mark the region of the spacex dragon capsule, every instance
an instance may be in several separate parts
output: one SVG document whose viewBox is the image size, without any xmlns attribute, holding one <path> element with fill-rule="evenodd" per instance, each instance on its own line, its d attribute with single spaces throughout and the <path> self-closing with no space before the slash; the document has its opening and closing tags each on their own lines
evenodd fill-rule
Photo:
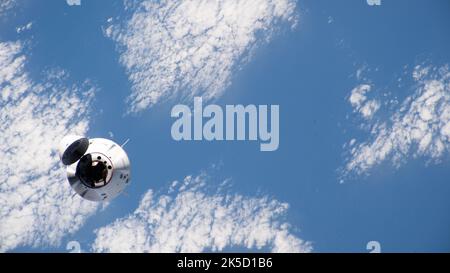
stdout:
<svg viewBox="0 0 450 273">
<path fill-rule="evenodd" d="M 83 198 L 92 201 L 110 201 L 122 193 L 130 181 L 130 161 L 125 151 L 121 146 L 110 140 L 102 138 L 96 138 L 90 139 L 79 136 L 66 136 L 61 141 L 59 147 L 59 152 L 62 163 L 66 166 L 68 182 L 75 192 Z"/>
</svg>

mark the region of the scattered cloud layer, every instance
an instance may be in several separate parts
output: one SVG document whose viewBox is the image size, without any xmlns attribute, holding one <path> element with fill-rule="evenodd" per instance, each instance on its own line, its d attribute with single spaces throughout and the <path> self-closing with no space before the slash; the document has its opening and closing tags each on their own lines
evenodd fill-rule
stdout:
<svg viewBox="0 0 450 273">
<path fill-rule="evenodd" d="M 31 23 L 30 21 L 28 24 L 18 27 L 16 27 L 16 32 L 19 34 L 23 32 L 31 29 L 33 25 L 32 21 Z"/>
<path fill-rule="evenodd" d="M 0 130 L 1 134 L 0 151 L 2 158 L 0 168 L 0 251 L 7 251 L 20 246 L 36 246 L 58 245 L 64 235 L 77 231 L 87 218 L 97 209 L 97 205 L 83 200 L 79 196 L 74 196 L 65 175 L 65 169 L 60 165 L 56 149 L 59 139 L 69 132 L 85 134 L 88 128 L 88 111 L 94 90 L 87 83 L 81 86 L 65 84 L 66 76 L 63 70 L 50 71 L 42 80 L 35 82 L 26 70 L 27 57 L 23 53 L 23 45 L 18 42 L 2 42 L 0 46 Z"/>
<path fill-rule="evenodd" d="M 367 173 L 376 165 L 388 160 L 398 167 L 408 158 L 426 157 L 431 160 L 439 160 L 450 149 L 450 74 L 448 66 L 438 67 L 423 66 L 416 66 L 412 74 L 412 78 L 414 82 L 414 93 L 406 98 L 394 111 L 388 120 L 382 119 L 372 124 L 368 140 L 360 142 L 353 140 L 347 144 L 349 155 L 344 171 L 345 174 L 353 173 L 360 174 Z M 355 92 L 354 102 L 357 106 L 362 97 Z"/>
<path fill-rule="evenodd" d="M 131 214 L 95 231 L 96 237 L 92 247 L 95 252 L 187 252 L 220 251 L 230 247 L 242 247 L 250 249 L 268 249 L 274 252 L 308 252 L 312 250 L 310 243 L 304 241 L 291 233 L 289 225 L 283 221 L 288 205 L 266 197 L 249 197 L 230 193 L 224 189 L 227 182 L 222 183 L 217 191 L 211 193 L 207 185 L 211 183 L 207 175 L 203 174 L 195 177 L 189 175 L 181 182 L 174 181 L 167 194 L 157 195 L 151 189 L 144 195 L 137 209 Z"/>
<path fill-rule="evenodd" d="M 367 84 L 361 84 L 353 89 L 349 98 L 349 101 L 354 108 L 354 112 L 358 112 L 363 118 L 367 119 L 371 119 L 375 113 L 380 109 L 380 103 L 376 100 L 369 100 L 367 97 L 367 93 L 371 91 L 371 86 Z"/>
<path fill-rule="evenodd" d="M 16 0 L 4 0 L 0 1 L 0 19 L 3 16 L 16 5 Z"/>
<path fill-rule="evenodd" d="M 200 94 L 205 100 L 216 98 L 222 94 L 230 82 L 233 71 L 237 70 L 250 59 L 252 52 L 260 43 L 268 41 L 281 22 L 296 25 L 296 0 L 216 0 L 146 1 L 128 1 L 128 9 L 131 14 L 129 20 L 123 23 L 113 23 L 105 29 L 105 34 L 117 42 L 121 53 L 120 61 L 125 68 L 132 85 L 132 93 L 129 99 L 131 112 L 139 112 L 162 100 L 174 97 L 186 99 Z"/>
</svg>

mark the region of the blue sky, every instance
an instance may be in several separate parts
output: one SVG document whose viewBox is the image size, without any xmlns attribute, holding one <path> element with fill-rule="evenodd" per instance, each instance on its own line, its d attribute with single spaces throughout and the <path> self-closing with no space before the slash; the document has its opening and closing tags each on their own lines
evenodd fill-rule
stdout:
<svg viewBox="0 0 450 273">
<path fill-rule="evenodd" d="M 382 252 L 448 252 L 450 248 L 449 153 L 450 143 L 449 2 L 444 0 L 426 1 L 382 1 L 380 6 L 368 6 L 365 0 L 333 1 L 257 0 L 247 5 L 234 1 L 242 9 L 228 11 L 231 0 L 212 1 L 222 16 L 211 17 L 206 4 L 194 5 L 188 1 L 154 2 L 147 11 L 141 7 L 149 1 L 141 1 L 125 10 L 123 1 L 81 1 L 81 5 L 68 5 L 65 0 L 45 1 L 10 0 L 0 11 L 0 88 L 2 95 L 0 118 L 4 124 L 16 124 L 0 131 L 6 140 L 0 147 L 6 158 L 0 169 L 1 200 L 0 251 L 65 251 L 68 241 L 78 241 L 84 251 L 267 251 L 365 252 L 368 241 L 379 241 Z M 274 152 L 261 152 L 257 142 L 177 142 L 172 139 L 170 109 L 179 102 L 189 104 L 196 93 L 219 105 L 233 104 L 280 105 L 280 148 Z M 124 194 L 103 207 L 73 197 L 61 166 L 52 151 L 59 136 L 67 131 L 84 133 L 91 137 L 109 137 L 120 144 L 129 138 L 126 150 L 132 163 L 132 183 Z M 35 155 L 28 159 L 46 163 L 17 168 L 15 164 L 23 160 L 21 152 Z M 6 96 L 8 85 L 24 92 L 18 97 Z M 177 36 L 187 22 L 193 23 L 185 34 Z M 138 96 L 152 98 L 148 104 L 139 104 Z M 174 180 L 187 182 L 187 187 L 171 186 Z M 202 45 L 215 42 L 214 50 Z M 32 143 L 43 149 L 32 148 L 24 143 Z M 60 102 L 50 102 L 58 93 Z M 20 106 L 21 101 L 37 102 Z M 45 117 L 59 121 L 44 122 Z M 220 189 L 225 180 L 230 185 Z M 178 4 L 185 6 L 180 14 Z M 169 238 L 182 238 L 176 243 Z"/>
</svg>

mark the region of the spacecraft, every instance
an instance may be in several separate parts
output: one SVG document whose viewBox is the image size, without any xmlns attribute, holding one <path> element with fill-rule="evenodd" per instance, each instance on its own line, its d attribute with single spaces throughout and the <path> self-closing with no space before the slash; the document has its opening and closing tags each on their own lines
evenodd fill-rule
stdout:
<svg viewBox="0 0 450 273">
<path fill-rule="evenodd" d="M 63 138 L 60 143 L 59 147 L 59 151 L 61 162 L 66 166 L 67 174 L 67 178 L 70 185 L 78 195 L 85 199 L 98 202 L 105 201 L 109 201 L 121 194 L 130 182 L 130 162 L 128 157 L 122 146 L 108 139 L 100 138 L 89 139 L 81 136 L 74 136 L 70 135 Z"/>
</svg>

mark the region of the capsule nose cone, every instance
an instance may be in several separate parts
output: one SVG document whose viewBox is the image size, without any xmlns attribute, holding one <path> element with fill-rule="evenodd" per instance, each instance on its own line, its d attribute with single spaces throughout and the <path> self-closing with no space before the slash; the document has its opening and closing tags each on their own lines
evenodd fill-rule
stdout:
<svg viewBox="0 0 450 273">
<path fill-rule="evenodd" d="M 89 139 L 81 136 L 72 135 L 68 135 L 63 138 L 60 142 L 58 152 L 59 150 L 59 155 L 61 160 L 64 165 L 70 165 L 74 163 L 80 159 L 84 155 L 87 150 L 89 146 Z"/>
</svg>

